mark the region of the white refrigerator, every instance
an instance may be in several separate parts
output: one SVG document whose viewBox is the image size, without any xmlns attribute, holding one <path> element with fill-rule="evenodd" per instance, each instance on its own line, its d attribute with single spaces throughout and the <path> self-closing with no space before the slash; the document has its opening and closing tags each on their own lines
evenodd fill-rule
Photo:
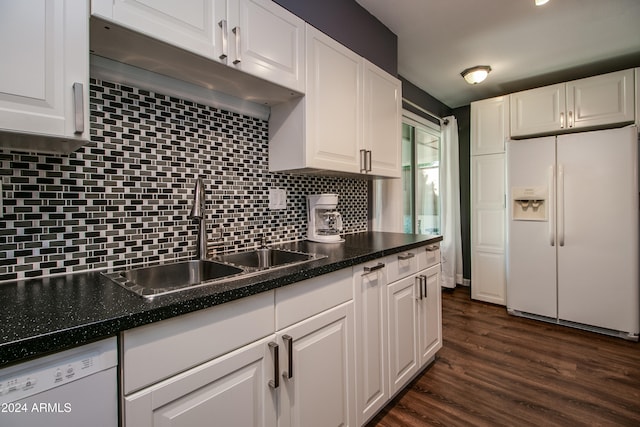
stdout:
<svg viewBox="0 0 640 427">
<path fill-rule="evenodd" d="M 638 132 L 635 125 L 623 128 L 511 141 L 507 142 L 507 209 L 508 213 L 507 248 L 507 307 L 510 313 L 537 318 L 637 340 L 640 327 L 639 252 Z"/>
</svg>

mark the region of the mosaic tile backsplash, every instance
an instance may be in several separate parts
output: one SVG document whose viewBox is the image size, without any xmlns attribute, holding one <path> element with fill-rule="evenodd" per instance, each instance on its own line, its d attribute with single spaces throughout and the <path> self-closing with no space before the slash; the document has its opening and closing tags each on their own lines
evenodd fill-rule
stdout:
<svg viewBox="0 0 640 427">
<path fill-rule="evenodd" d="M 306 195 L 333 191 L 340 195 L 338 208 L 342 213 L 346 233 L 365 231 L 367 227 L 367 181 L 349 178 L 297 175 L 268 172 L 268 122 L 258 119 L 133 87 L 91 79 L 91 143 L 68 156 L 26 154 L 0 151 L 0 174 L 4 196 L 4 215 L 0 220 L 0 281 L 136 265 L 195 256 L 197 224 L 187 218 L 191 208 L 196 177 L 203 176 L 206 187 L 209 235 L 223 232 L 217 250 L 230 251 L 254 246 L 262 234 L 272 243 L 304 239 L 306 232 Z M 270 187 L 287 190 L 287 210 L 269 210 L 268 195 Z"/>
</svg>

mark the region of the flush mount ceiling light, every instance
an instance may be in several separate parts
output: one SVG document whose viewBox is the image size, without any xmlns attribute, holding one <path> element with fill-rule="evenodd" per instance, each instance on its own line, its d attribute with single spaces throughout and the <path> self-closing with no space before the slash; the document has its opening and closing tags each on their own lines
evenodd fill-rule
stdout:
<svg viewBox="0 0 640 427">
<path fill-rule="evenodd" d="M 477 66 L 466 69 L 461 72 L 462 77 L 470 84 L 477 84 L 485 80 L 491 70 L 491 66 Z"/>
<path fill-rule="evenodd" d="M 535 5 L 537 6 L 541 6 L 547 3 L 550 0 L 535 0 Z"/>
</svg>

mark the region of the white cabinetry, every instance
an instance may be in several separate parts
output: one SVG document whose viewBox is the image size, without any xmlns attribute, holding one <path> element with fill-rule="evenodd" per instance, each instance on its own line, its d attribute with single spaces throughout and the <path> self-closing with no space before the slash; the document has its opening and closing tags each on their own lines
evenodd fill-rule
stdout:
<svg viewBox="0 0 640 427">
<path fill-rule="evenodd" d="M 502 305 L 506 304 L 506 275 L 505 242 L 506 216 L 505 197 L 506 174 L 505 167 L 505 142 L 508 137 L 508 98 L 504 96 L 471 103 L 471 110 L 471 241 L 471 298 Z"/>
<path fill-rule="evenodd" d="M 510 95 L 511 137 L 518 137 L 545 134 L 551 134 L 573 129 L 592 129 L 615 124 L 630 123 L 634 121 L 634 83 L 633 70 L 625 70 L 516 93 Z"/>
<path fill-rule="evenodd" d="M 348 174 L 368 173 L 377 176 L 398 177 L 400 169 L 400 114 L 401 86 L 398 80 L 363 59 L 347 48 L 311 26 L 307 25 L 306 42 L 307 91 L 303 98 L 273 106 L 270 121 L 270 171 L 296 170 L 310 172 L 330 171 Z M 369 139 L 365 144 L 364 134 Z"/>
<path fill-rule="evenodd" d="M 388 360 L 387 299 L 387 280 L 384 260 L 377 260 L 354 267 L 353 272 L 355 295 L 356 331 L 356 346 L 357 408 L 358 412 L 357 425 L 362 425 L 380 410 L 387 402 L 389 398 L 388 375 Z"/>
<path fill-rule="evenodd" d="M 0 49 L 3 55 L 3 64 L 0 68 L 0 148 L 51 153 L 70 153 L 89 141 L 89 99 L 88 95 L 89 63 L 88 3 L 84 1 L 58 0 L 41 0 L 32 2 L 12 1 L 0 2 Z"/>
<path fill-rule="evenodd" d="M 182 373 L 125 398 L 124 407 L 125 426 L 145 427 L 160 426 L 200 427 L 214 420 L 215 425 L 236 426 L 277 427 L 277 418 L 274 391 L 268 384 L 275 379 L 273 351 L 269 344 L 273 342 L 275 337 L 271 336 Z M 174 350 L 170 355 L 161 358 L 165 360 L 170 359 L 175 354 Z"/>
<path fill-rule="evenodd" d="M 276 324 L 280 356 L 281 381 L 279 427 L 314 426 L 354 426 L 356 422 L 355 399 L 355 379 L 353 290 L 351 282 L 351 268 L 338 271 L 276 290 Z"/>
<path fill-rule="evenodd" d="M 392 396 L 404 387 L 411 378 L 423 367 L 432 361 L 436 352 L 442 347 L 441 295 L 439 246 L 435 244 L 387 257 L 385 262 L 389 284 L 387 288 L 387 306 L 389 349 L 389 373 L 390 395 Z"/>
<path fill-rule="evenodd" d="M 217 61 L 265 80 L 304 93 L 304 21 L 269 0 L 192 0 L 176 2 L 169 0 L 156 1 L 140 0 L 92 0 L 92 15 L 120 25 L 144 35 L 206 58 Z M 158 58 L 150 58 L 142 62 L 153 63 Z M 134 62 L 132 65 L 145 66 Z"/>
</svg>

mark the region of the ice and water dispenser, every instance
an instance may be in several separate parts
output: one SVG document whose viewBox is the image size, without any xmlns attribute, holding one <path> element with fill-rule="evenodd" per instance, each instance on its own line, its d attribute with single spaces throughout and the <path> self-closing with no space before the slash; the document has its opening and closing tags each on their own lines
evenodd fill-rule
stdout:
<svg viewBox="0 0 640 427">
<path fill-rule="evenodd" d="M 538 187 L 512 187 L 511 191 L 512 209 L 512 220 L 548 221 L 548 189 L 545 185 Z"/>
</svg>

